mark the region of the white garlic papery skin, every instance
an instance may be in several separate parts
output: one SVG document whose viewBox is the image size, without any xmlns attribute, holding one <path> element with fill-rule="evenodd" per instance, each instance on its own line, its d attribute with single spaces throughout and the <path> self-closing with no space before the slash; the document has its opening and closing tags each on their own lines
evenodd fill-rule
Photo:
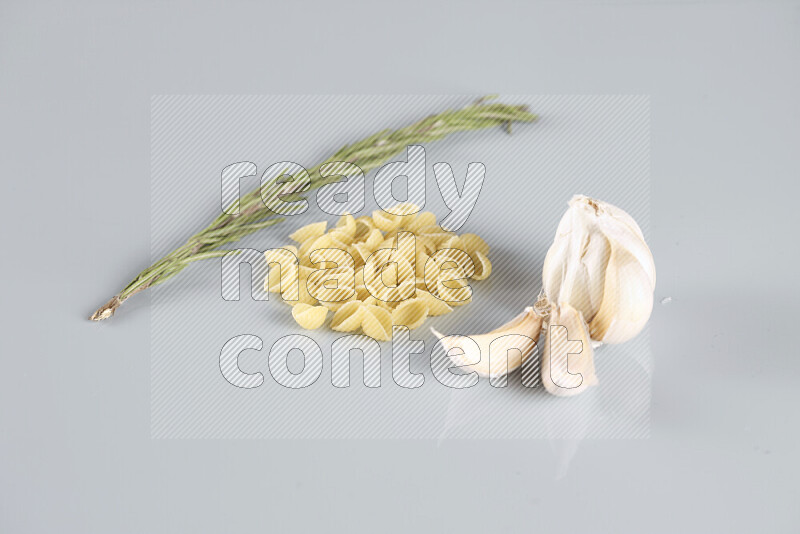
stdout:
<svg viewBox="0 0 800 534">
<path fill-rule="evenodd" d="M 562 304 L 552 309 L 550 314 L 540 368 L 542 384 L 549 393 L 558 396 L 571 396 L 579 394 L 597 383 L 593 359 L 593 350 L 587 326 L 579 312 L 568 304 Z"/>
<path fill-rule="evenodd" d="M 542 317 L 536 314 L 532 307 L 528 307 L 519 315 L 504 325 L 486 334 L 472 335 L 443 335 L 431 327 L 431 330 L 440 341 L 447 355 L 455 365 L 469 372 L 474 371 L 483 377 L 498 377 L 516 370 L 527 360 L 534 350 L 542 328 Z"/>
<path fill-rule="evenodd" d="M 588 325 L 591 339 L 605 343 L 622 343 L 634 337 L 643 329 L 651 314 L 656 277 L 654 261 L 640 228 L 631 216 L 615 206 L 577 194 L 570 200 L 568 209 L 560 221 L 554 241 L 547 254 L 543 270 L 543 289 L 550 301 L 559 304 L 567 303 L 579 311 Z"/>
</svg>

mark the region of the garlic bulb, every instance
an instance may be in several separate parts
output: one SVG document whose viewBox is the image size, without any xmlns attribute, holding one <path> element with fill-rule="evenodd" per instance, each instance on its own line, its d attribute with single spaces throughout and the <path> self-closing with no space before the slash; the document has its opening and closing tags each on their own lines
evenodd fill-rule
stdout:
<svg viewBox="0 0 800 534">
<path fill-rule="evenodd" d="M 440 341 L 446 353 L 453 363 L 467 371 L 475 371 L 482 377 L 496 377 L 514 371 L 526 361 L 532 352 L 539 337 L 542 326 L 542 317 L 536 314 L 532 307 L 527 307 L 522 313 L 506 324 L 488 333 L 479 335 L 444 335 L 432 328 L 430 329 Z M 506 370 L 506 355 L 508 359 Z"/>
<path fill-rule="evenodd" d="M 579 312 L 587 323 L 591 339 L 606 343 L 621 343 L 635 337 L 648 321 L 653 305 L 653 295 L 656 278 L 654 261 L 640 228 L 631 216 L 615 206 L 577 194 L 569 201 L 569 208 L 559 223 L 555 239 L 546 256 L 543 271 L 543 290 L 550 301 L 560 305 L 567 304 Z"/>
<path fill-rule="evenodd" d="M 597 384 L 593 360 L 593 351 L 588 328 L 579 311 L 568 304 L 563 303 L 551 310 L 540 368 L 542 384 L 549 393 L 559 396 L 571 396 L 581 393 L 590 386 Z"/>
</svg>

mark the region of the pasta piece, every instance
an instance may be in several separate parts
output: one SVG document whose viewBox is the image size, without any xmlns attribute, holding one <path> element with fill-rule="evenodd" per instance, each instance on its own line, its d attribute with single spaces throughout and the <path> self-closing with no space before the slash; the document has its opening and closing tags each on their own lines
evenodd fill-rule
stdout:
<svg viewBox="0 0 800 534">
<path fill-rule="evenodd" d="M 458 249 L 442 249 L 436 253 L 431 257 L 439 269 L 439 275 L 446 272 L 456 269 L 458 271 L 451 273 L 454 277 L 457 273 L 458 278 L 470 278 L 474 273 L 475 268 L 473 261 L 466 252 Z M 449 278 L 453 280 L 457 278 Z"/>
<path fill-rule="evenodd" d="M 398 228 L 399 228 L 403 221 L 403 217 L 377 210 L 373 212 L 372 217 L 376 227 L 383 232 L 389 232 Z"/>
<path fill-rule="evenodd" d="M 384 284 L 378 280 L 382 277 L 382 272 L 385 266 L 390 263 L 391 253 L 391 249 L 379 249 L 371 254 L 367 260 L 363 269 L 363 277 L 366 285 L 371 291 L 376 287 L 380 287 Z"/>
<path fill-rule="evenodd" d="M 397 293 L 399 297 L 399 300 L 390 302 L 398 303 L 415 297 L 417 289 L 416 284 L 416 279 L 412 278 L 402 281 L 397 288 Z"/>
<path fill-rule="evenodd" d="M 391 339 L 392 335 L 392 318 L 390 313 L 383 307 L 371 304 L 362 306 L 363 314 L 361 325 L 363 333 L 368 336 L 379 341 L 387 341 Z"/>
<path fill-rule="evenodd" d="M 329 233 L 318 237 L 313 241 L 309 247 L 306 252 L 309 254 L 315 250 L 319 250 L 329 248 L 336 248 L 337 243 L 334 236 Z"/>
<path fill-rule="evenodd" d="M 326 318 L 328 311 L 328 309 L 323 306 L 312 306 L 307 304 L 299 303 L 292 308 L 292 314 L 296 322 L 303 328 L 307 330 L 314 330 L 320 328 L 323 324 Z"/>
<path fill-rule="evenodd" d="M 408 298 L 408 294 L 409 287 L 413 292 L 413 285 L 405 284 L 407 281 L 413 283 L 415 277 L 410 265 L 406 260 L 401 259 L 397 261 L 390 261 L 386 263 L 375 273 L 369 273 L 365 272 L 365 285 L 372 295 L 383 301 L 399 301 Z"/>
<path fill-rule="evenodd" d="M 397 228 L 404 227 L 412 222 L 416 217 L 420 210 L 420 207 L 412 203 L 407 202 L 396 205 L 391 208 L 391 214 L 399 218 L 399 224 Z"/>
<path fill-rule="evenodd" d="M 359 328 L 361 325 L 365 310 L 363 303 L 359 301 L 354 301 L 346 303 L 335 312 L 330 325 L 333 330 L 341 332 L 352 332 Z"/>
<path fill-rule="evenodd" d="M 421 246 L 423 251 L 429 255 L 435 252 L 437 247 L 435 242 L 429 237 L 425 235 L 420 234 L 416 236 L 417 241 Z"/>
<path fill-rule="evenodd" d="M 298 279 L 296 267 L 290 267 L 286 269 L 282 268 L 270 268 L 266 280 L 265 290 L 273 293 L 277 293 L 288 290 Z"/>
<path fill-rule="evenodd" d="M 471 255 L 475 269 L 474 273 L 471 278 L 475 280 L 484 280 L 490 276 L 492 269 L 492 265 L 488 257 L 476 249 Z"/>
<path fill-rule="evenodd" d="M 377 305 L 382 301 L 380 301 L 375 297 L 371 295 L 369 296 L 363 300 L 363 305 Z"/>
<path fill-rule="evenodd" d="M 351 249 L 351 253 L 356 263 L 361 263 L 359 264 L 364 265 L 369 258 L 372 252 L 369 246 L 365 243 L 355 243 Z"/>
<path fill-rule="evenodd" d="M 320 300 L 319 304 L 335 312 L 337 311 L 347 304 L 353 302 L 359 302 L 355 294 L 348 298 L 344 298 L 337 300 Z"/>
<path fill-rule="evenodd" d="M 303 243 L 309 239 L 316 238 L 322 235 L 326 232 L 327 225 L 327 221 L 323 221 L 316 223 L 312 223 L 302 227 L 297 230 L 289 236 L 294 242 Z"/>
<path fill-rule="evenodd" d="M 414 262 L 417 251 L 415 238 L 411 233 L 403 231 L 392 241 L 391 248 L 393 248 L 392 259 L 403 258 L 409 262 Z"/>
<path fill-rule="evenodd" d="M 396 287 L 385 287 L 374 289 L 377 300 L 388 303 L 392 307 L 414 296 L 416 288 L 413 280 L 407 280 Z"/>
<path fill-rule="evenodd" d="M 304 281 L 299 284 L 298 291 L 298 297 L 297 304 L 301 303 L 311 305 L 313 306 L 318 304 L 318 300 L 311 295 L 308 290 L 308 283 Z M 290 304 L 293 302 L 289 302 Z"/>
<path fill-rule="evenodd" d="M 396 268 L 396 276 L 395 285 L 399 286 L 408 281 L 413 281 L 415 278 L 415 269 L 407 259 L 403 258 L 399 258 L 395 260 Z"/>
<path fill-rule="evenodd" d="M 428 291 L 436 297 L 448 301 L 452 299 L 441 296 L 442 289 L 456 289 L 467 283 L 460 283 L 474 273 L 472 261 L 466 253 L 453 249 L 436 252 L 426 263 L 424 278 Z"/>
<path fill-rule="evenodd" d="M 314 243 L 323 235 L 318 237 L 311 237 L 301 243 L 299 248 L 298 255 L 301 264 L 308 262 L 309 264 L 308 257 L 309 251 Z"/>
<path fill-rule="evenodd" d="M 352 215 L 346 214 L 340 218 L 336 225 L 336 231 L 340 232 L 348 236 L 352 239 L 355 238 L 357 227 L 356 222 Z"/>
<path fill-rule="evenodd" d="M 296 261 L 299 256 L 299 253 L 297 247 L 290 245 L 284 247 L 269 249 L 264 252 L 266 262 L 268 263 L 285 261 L 290 263 Z M 286 252 L 290 252 L 293 257 L 286 254 Z"/>
<path fill-rule="evenodd" d="M 335 229 L 327 233 L 331 240 L 331 244 L 332 248 L 336 248 L 345 249 L 355 241 L 353 236 L 338 229 Z"/>
<path fill-rule="evenodd" d="M 424 252 L 417 252 L 415 260 L 415 276 L 424 278 L 424 274 L 425 266 L 429 259 L 429 256 Z"/>
<path fill-rule="evenodd" d="M 268 274 L 265 280 L 265 290 L 272 293 L 281 293 L 283 300 L 297 301 L 298 297 L 298 292 L 299 266 L 295 263 L 286 264 L 282 261 L 274 261 L 269 263 Z"/>
<path fill-rule="evenodd" d="M 393 325 L 402 325 L 412 329 L 418 328 L 426 319 L 428 315 L 428 306 L 424 300 L 417 298 L 413 298 L 405 301 L 398 305 L 392 314 L 391 318 Z"/>
<path fill-rule="evenodd" d="M 468 275 L 459 265 L 449 264 L 439 272 L 438 284 L 441 287 L 454 290 L 470 286 L 467 280 Z"/>
<path fill-rule="evenodd" d="M 396 236 L 391 236 L 387 234 L 382 242 L 378 245 L 377 249 L 389 249 L 394 250 L 396 241 L 395 240 Z"/>
<path fill-rule="evenodd" d="M 363 268 L 357 270 L 354 277 L 355 285 L 358 286 L 364 286 L 365 284 L 364 273 L 364 269 Z"/>
<path fill-rule="evenodd" d="M 442 248 L 444 244 L 453 237 L 456 235 L 454 234 L 442 231 L 435 233 L 427 233 L 422 235 L 431 241 L 432 241 L 436 248 L 437 249 Z"/>
<path fill-rule="evenodd" d="M 313 297 L 318 299 L 321 304 L 335 310 L 339 307 L 337 304 L 341 305 L 356 298 L 356 293 L 354 288 L 335 288 L 318 287 L 314 288 L 309 288 L 309 292 Z"/>
<path fill-rule="evenodd" d="M 375 305 L 386 310 L 391 315 L 394 309 L 393 304 L 393 303 L 380 300 L 376 300 Z"/>
<path fill-rule="evenodd" d="M 356 299 L 362 301 L 366 300 L 367 298 L 372 297 L 365 285 L 355 285 L 356 295 Z"/>
<path fill-rule="evenodd" d="M 441 244 L 440 249 L 456 249 L 462 251 L 466 253 L 468 249 L 459 236 L 454 235 Z"/>
<path fill-rule="evenodd" d="M 311 296 L 321 301 L 330 302 L 343 302 L 355 296 L 355 280 L 353 268 L 340 267 L 331 269 L 321 269 L 309 275 L 307 282 L 308 290 Z"/>
<path fill-rule="evenodd" d="M 413 219 L 406 223 L 405 228 L 412 232 L 417 233 L 422 228 L 428 226 L 432 226 L 436 224 L 436 219 L 435 215 L 431 212 L 424 212 L 419 214 Z"/>
<path fill-rule="evenodd" d="M 332 265 L 327 265 L 323 268 L 347 268 L 352 275 L 354 268 L 354 259 L 348 252 L 346 248 L 329 248 L 312 250 L 309 255 L 311 261 L 315 266 L 323 263 Z"/>
<path fill-rule="evenodd" d="M 472 301 L 472 289 L 468 285 L 455 288 L 440 285 L 439 290 L 439 297 L 449 305 L 453 307 L 464 305 Z"/>
<path fill-rule="evenodd" d="M 415 204 L 409 202 L 405 202 L 396 205 L 391 208 L 391 214 L 402 216 L 415 216 L 420 211 L 420 207 Z"/>
<path fill-rule="evenodd" d="M 308 276 L 312 273 L 317 270 L 316 268 L 300 265 L 299 268 L 299 279 L 302 281 L 307 280 Z"/>
<path fill-rule="evenodd" d="M 373 251 L 377 249 L 380 244 L 384 241 L 384 237 L 382 233 L 379 229 L 375 228 L 368 234 L 364 241 L 364 245 L 366 246 L 369 251 Z"/>
<path fill-rule="evenodd" d="M 398 286 L 399 271 L 398 262 L 389 262 L 380 270 L 380 276 L 375 281 L 377 287 L 390 289 Z M 377 285 L 377 280 L 380 280 L 381 284 Z"/>
<path fill-rule="evenodd" d="M 355 240 L 359 241 L 367 235 L 371 230 L 375 228 L 375 224 L 369 216 L 363 216 L 356 219 L 356 225 Z"/>
<path fill-rule="evenodd" d="M 485 256 L 488 256 L 489 252 L 489 247 L 484 240 L 475 234 L 471 233 L 460 235 L 462 241 L 467 248 L 467 252 L 471 254 L 475 252 L 479 252 Z"/>
<path fill-rule="evenodd" d="M 437 298 L 430 293 L 421 289 L 417 289 L 417 297 L 426 303 L 428 311 L 428 316 L 440 316 L 451 312 L 454 309 L 446 302 Z"/>
</svg>

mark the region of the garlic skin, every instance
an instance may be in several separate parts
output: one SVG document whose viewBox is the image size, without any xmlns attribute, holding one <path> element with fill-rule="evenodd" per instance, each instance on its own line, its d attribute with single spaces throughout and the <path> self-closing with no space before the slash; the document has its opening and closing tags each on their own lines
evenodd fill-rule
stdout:
<svg viewBox="0 0 800 534">
<path fill-rule="evenodd" d="M 589 330 L 580 312 L 568 304 L 563 303 L 553 309 L 550 314 L 540 368 L 542 384 L 549 393 L 558 396 L 573 396 L 581 393 L 597 383 L 593 359 L 593 350 L 589 335 Z"/>
<path fill-rule="evenodd" d="M 653 258 L 638 225 L 630 215 L 615 206 L 577 194 L 570 200 L 568 209 L 560 221 L 554 241 L 547 253 L 543 270 L 543 290 L 551 302 L 558 304 L 568 304 L 580 313 L 588 325 L 591 339 L 605 343 L 622 343 L 636 336 L 647 322 L 652 311 L 656 276 Z"/>
<path fill-rule="evenodd" d="M 454 364 L 467 371 L 474 371 L 483 377 L 498 377 L 516 370 L 529 358 L 541 333 L 543 318 L 535 313 L 533 307 L 527 307 L 522 313 L 504 325 L 488 333 L 479 335 L 443 335 L 431 327 L 432 332 L 440 341 L 448 356 Z M 490 362 L 490 346 L 494 356 Z M 506 370 L 506 353 L 508 357 L 508 365 Z"/>
</svg>

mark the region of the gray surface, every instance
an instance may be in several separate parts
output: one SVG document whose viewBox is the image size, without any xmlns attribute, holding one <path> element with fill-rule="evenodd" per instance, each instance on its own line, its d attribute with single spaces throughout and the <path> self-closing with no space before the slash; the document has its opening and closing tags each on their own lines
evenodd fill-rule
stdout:
<svg viewBox="0 0 800 534">
<path fill-rule="evenodd" d="M 638 220 L 649 238 L 649 102 L 643 96 L 503 96 L 503 102 L 525 102 L 542 117 L 535 125 L 517 125 L 511 137 L 501 129 L 455 136 L 426 146 L 425 208 L 443 218 L 448 213 L 431 168 L 435 162 L 449 162 L 460 184 L 470 161 L 481 161 L 487 172 L 476 206 L 459 233 L 476 232 L 490 243 L 493 269 L 490 279 L 472 283 L 474 302 L 447 315 L 430 319 L 411 336 L 425 343 L 424 354 L 414 355 L 406 365 L 425 382 L 415 390 L 399 387 L 392 371 L 393 344 L 382 346 L 380 390 L 363 387 L 362 357 L 354 357 L 350 370 L 352 387 L 345 391 L 332 386 L 331 346 L 343 334 L 325 328 L 310 333 L 297 326 L 286 305 L 273 293 L 270 303 L 249 299 L 248 269 L 243 273 L 238 303 L 220 298 L 220 261 L 197 263 L 172 282 L 153 289 L 150 302 L 152 436 L 159 438 L 253 437 L 360 438 L 645 438 L 649 432 L 652 355 L 647 331 L 627 343 L 598 350 L 597 371 L 603 386 L 577 399 L 566 400 L 548 395 L 536 382 L 524 389 L 519 373 L 509 378 L 507 390 L 494 388 L 485 381 L 468 390 L 454 391 L 435 380 L 430 368 L 449 363 L 429 327 L 451 334 L 471 335 L 489 331 L 512 319 L 537 300 L 544 257 L 571 196 L 579 191 L 624 207 Z M 350 140 L 474 101 L 476 96 L 438 95 L 203 97 L 191 96 L 154 98 L 152 115 L 151 224 L 154 262 L 178 246 L 220 210 L 220 169 L 243 158 L 253 161 L 261 172 L 288 156 L 309 166 L 325 157 L 317 145 L 332 145 L 328 152 Z M 268 371 L 267 356 L 280 337 L 292 334 L 307 336 L 321 347 L 325 364 L 318 380 L 302 391 L 280 387 Z M 237 389 L 221 378 L 219 354 L 226 341 L 241 334 L 261 337 L 263 350 L 242 353 L 239 364 L 247 373 L 265 372 L 267 382 L 255 390 Z M 337 218 L 322 212 L 312 192 L 308 212 L 291 217 L 283 225 L 246 237 L 237 246 L 263 250 L 289 243 L 288 234 L 306 223 Z M 373 194 L 374 171 L 366 176 L 366 208 L 355 215 L 370 214 L 378 207 Z M 241 189 L 256 187 L 258 176 L 241 180 Z M 539 365 L 535 356 L 530 369 Z"/>
<path fill-rule="evenodd" d="M 0 433 L 0 530 L 11 532 L 217 531 L 252 528 L 287 531 L 518 531 L 792 532 L 798 523 L 797 394 L 796 305 L 796 216 L 800 13 L 797 2 L 596 4 L 580 3 L 451 7 L 421 4 L 308 7 L 172 3 L 168 7 L 100 2 L 67 4 L 6 1 L 0 7 L 0 156 L 4 165 L 5 242 Z M 149 253 L 149 95 L 167 93 L 482 93 L 639 93 L 652 95 L 652 245 L 659 271 L 657 298 L 671 296 L 672 304 L 656 307 L 650 324 L 655 362 L 651 440 L 583 441 L 574 449 L 546 441 L 151 441 L 148 299 L 130 302 L 122 316 L 105 325 L 90 324 L 83 318 L 139 269 Z"/>
</svg>

